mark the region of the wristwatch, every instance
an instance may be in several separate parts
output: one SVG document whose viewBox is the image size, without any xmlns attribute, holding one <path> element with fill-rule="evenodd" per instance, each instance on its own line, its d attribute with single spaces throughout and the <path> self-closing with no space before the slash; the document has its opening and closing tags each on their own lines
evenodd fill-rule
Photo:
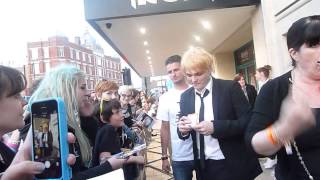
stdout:
<svg viewBox="0 0 320 180">
<path fill-rule="evenodd" d="M 162 160 L 167 160 L 168 159 L 168 155 L 164 155 L 166 156 L 162 156 L 161 159 Z"/>
</svg>

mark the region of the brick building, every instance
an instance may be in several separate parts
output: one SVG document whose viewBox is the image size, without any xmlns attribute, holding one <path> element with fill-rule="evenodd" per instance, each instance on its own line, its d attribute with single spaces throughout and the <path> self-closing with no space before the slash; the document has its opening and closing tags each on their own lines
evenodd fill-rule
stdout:
<svg viewBox="0 0 320 180">
<path fill-rule="evenodd" d="M 27 45 L 28 53 L 28 63 L 27 68 L 26 75 L 28 82 L 28 88 L 31 86 L 34 80 L 41 78 L 45 75 L 45 72 L 61 64 L 71 64 L 76 66 L 85 72 L 86 76 L 87 85 L 89 90 L 93 90 L 97 82 L 102 79 L 106 79 L 111 80 L 121 85 L 123 84 L 122 79 L 121 70 L 120 59 L 104 55 L 103 49 L 98 45 L 94 42 L 89 42 L 85 36 L 85 44 L 81 44 L 80 38 L 75 36 L 75 42 L 70 42 L 67 37 L 59 36 L 49 37 L 46 41 L 29 42 Z"/>
</svg>

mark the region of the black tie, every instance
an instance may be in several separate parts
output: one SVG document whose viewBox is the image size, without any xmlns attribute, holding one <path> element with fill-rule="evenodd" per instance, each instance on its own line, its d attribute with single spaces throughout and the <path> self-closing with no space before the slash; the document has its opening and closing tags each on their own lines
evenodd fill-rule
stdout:
<svg viewBox="0 0 320 180">
<path fill-rule="evenodd" d="M 204 143 L 204 136 L 201 134 L 199 134 L 200 144 L 200 165 L 201 169 L 204 169 L 205 165 L 205 160 Z M 209 93 L 210 92 L 206 89 L 202 97 L 200 93 L 195 93 L 200 97 L 201 103 L 199 115 L 199 122 L 204 121 L 204 99 Z"/>
</svg>

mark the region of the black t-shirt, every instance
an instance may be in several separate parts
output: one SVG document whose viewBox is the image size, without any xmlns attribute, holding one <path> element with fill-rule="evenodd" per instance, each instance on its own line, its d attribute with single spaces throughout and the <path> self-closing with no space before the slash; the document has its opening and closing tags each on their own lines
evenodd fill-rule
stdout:
<svg viewBox="0 0 320 180">
<path fill-rule="evenodd" d="M 100 164 L 99 161 L 99 157 L 100 153 L 105 152 L 110 152 L 112 156 L 113 155 L 121 152 L 121 148 L 119 135 L 114 127 L 108 124 L 105 124 L 99 129 L 97 134 L 96 136 L 95 145 L 93 151 L 93 153 L 92 166 L 96 166 Z"/>
</svg>

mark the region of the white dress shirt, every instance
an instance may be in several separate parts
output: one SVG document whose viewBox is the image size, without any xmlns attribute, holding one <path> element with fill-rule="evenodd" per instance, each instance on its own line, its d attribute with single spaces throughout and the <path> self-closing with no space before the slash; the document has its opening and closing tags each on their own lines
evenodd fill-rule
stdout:
<svg viewBox="0 0 320 180">
<path fill-rule="evenodd" d="M 206 89 L 210 92 L 209 93 L 205 98 L 204 96 L 204 121 L 213 121 L 214 119 L 214 114 L 212 100 L 212 78 L 210 78 L 210 80 L 206 86 L 202 91 L 203 92 L 198 92 L 195 90 L 195 111 L 198 115 L 200 111 L 201 101 L 201 100 L 199 96 L 196 93 L 200 93 L 202 97 L 203 96 Z M 207 159 L 220 160 L 225 158 L 220 148 L 218 140 L 210 135 L 206 136 L 204 136 L 205 158 Z M 200 158 L 200 142 L 199 133 L 196 133 L 197 137 L 197 144 L 199 155 Z"/>
</svg>

